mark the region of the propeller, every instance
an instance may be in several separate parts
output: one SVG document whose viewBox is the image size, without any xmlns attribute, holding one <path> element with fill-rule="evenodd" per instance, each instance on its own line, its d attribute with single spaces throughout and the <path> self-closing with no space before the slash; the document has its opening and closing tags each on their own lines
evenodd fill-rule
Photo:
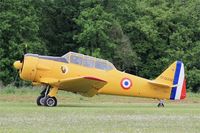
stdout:
<svg viewBox="0 0 200 133">
<path fill-rule="evenodd" d="M 19 76 L 22 70 L 24 61 L 24 57 L 27 52 L 27 45 L 26 43 L 23 50 L 23 54 L 20 59 L 20 60 L 14 62 L 13 66 L 15 67 L 15 70 L 16 68 L 18 72 L 14 79 L 14 85 L 18 86 L 20 85 L 16 84 L 18 79 L 19 79 Z"/>
<path fill-rule="evenodd" d="M 24 60 L 24 56 L 27 52 L 27 44 L 25 44 L 25 46 L 23 50 L 23 54 L 20 60 L 20 61 L 22 64 Z"/>
<path fill-rule="evenodd" d="M 23 54 L 21 58 L 20 59 L 20 60 L 14 62 L 14 64 L 13 64 L 16 69 L 18 70 L 22 70 L 24 61 L 24 57 L 27 52 L 27 44 L 25 44 L 25 46 L 23 50 Z"/>
</svg>

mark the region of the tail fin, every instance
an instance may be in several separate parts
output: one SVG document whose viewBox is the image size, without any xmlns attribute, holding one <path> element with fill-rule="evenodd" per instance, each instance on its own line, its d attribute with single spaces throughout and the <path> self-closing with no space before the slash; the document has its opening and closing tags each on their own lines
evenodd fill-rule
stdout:
<svg viewBox="0 0 200 133">
<path fill-rule="evenodd" d="M 177 61 L 175 62 L 166 69 L 162 74 L 157 77 L 154 81 L 157 82 L 169 85 L 170 86 L 172 86 L 171 91 L 170 97 L 169 99 L 173 100 L 177 100 L 184 99 L 186 96 L 186 83 L 184 69 L 184 65 L 181 61 Z"/>
</svg>

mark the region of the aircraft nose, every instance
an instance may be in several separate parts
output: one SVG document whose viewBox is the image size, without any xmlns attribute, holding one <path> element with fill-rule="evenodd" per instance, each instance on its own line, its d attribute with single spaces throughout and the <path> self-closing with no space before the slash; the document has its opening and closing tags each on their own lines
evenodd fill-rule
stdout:
<svg viewBox="0 0 200 133">
<path fill-rule="evenodd" d="M 13 65 L 14 65 L 14 67 L 18 70 L 22 68 L 22 63 L 19 61 L 15 61 Z"/>
</svg>

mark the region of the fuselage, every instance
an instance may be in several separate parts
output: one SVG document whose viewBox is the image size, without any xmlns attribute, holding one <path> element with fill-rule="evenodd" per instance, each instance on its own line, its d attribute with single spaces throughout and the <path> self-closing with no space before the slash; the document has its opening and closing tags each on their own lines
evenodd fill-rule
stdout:
<svg viewBox="0 0 200 133">
<path fill-rule="evenodd" d="M 114 68 L 114 69 L 105 70 L 94 68 L 96 67 L 87 67 L 81 64 L 76 64 L 68 62 L 64 57 L 60 57 L 42 56 L 34 54 L 26 54 L 25 57 L 21 71 L 20 76 L 22 79 L 31 81 L 31 82 L 40 84 L 42 79 L 47 78 L 55 79 L 59 80 L 76 77 L 90 76 L 91 77 L 97 77 L 106 81 L 107 83 L 106 85 L 101 88 L 98 92 L 98 94 L 104 94 L 117 95 L 130 96 L 145 97 L 161 99 L 169 99 L 170 95 L 171 89 L 162 88 L 158 86 L 154 86 L 150 84 L 149 85 L 148 79 L 143 78 L 123 72 L 120 71 Z M 68 88 L 67 86 L 63 88 L 59 88 L 59 84 L 57 85 L 58 89 L 61 89 L 67 91 L 79 93 L 77 88 Z"/>
</svg>

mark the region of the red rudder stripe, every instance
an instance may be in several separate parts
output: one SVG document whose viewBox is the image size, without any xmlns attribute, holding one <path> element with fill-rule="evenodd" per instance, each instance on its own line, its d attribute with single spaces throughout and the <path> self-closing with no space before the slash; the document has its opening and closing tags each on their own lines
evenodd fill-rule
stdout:
<svg viewBox="0 0 200 133">
<path fill-rule="evenodd" d="M 186 96 L 186 80 L 185 78 L 183 84 L 182 88 L 181 95 L 180 99 L 184 99 Z"/>
</svg>

